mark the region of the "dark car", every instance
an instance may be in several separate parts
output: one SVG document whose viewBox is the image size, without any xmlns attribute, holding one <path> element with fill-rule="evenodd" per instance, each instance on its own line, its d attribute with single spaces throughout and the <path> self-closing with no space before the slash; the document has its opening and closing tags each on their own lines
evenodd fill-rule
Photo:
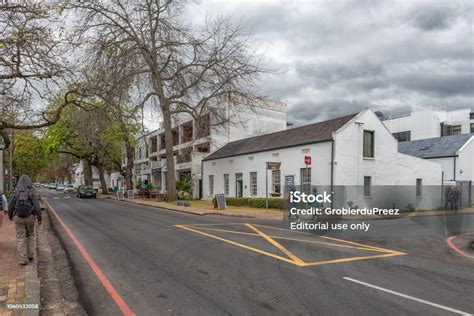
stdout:
<svg viewBox="0 0 474 316">
<path fill-rule="evenodd" d="M 77 197 L 79 198 L 83 198 L 87 197 L 92 198 L 96 198 L 96 192 L 94 188 L 90 185 L 82 185 L 78 187 L 77 192 Z"/>
</svg>

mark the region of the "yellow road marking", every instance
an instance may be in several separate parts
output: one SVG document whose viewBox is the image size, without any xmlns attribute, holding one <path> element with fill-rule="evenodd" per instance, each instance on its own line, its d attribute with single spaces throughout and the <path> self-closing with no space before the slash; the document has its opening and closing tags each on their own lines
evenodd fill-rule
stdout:
<svg viewBox="0 0 474 316">
<path fill-rule="evenodd" d="M 300 265 L 305 264 L 305 262 L 296 256 L 291 252 L 273 239 L 250 224 L 246 224 L 246 226 L 253 230 L 262 237 L 277 248 L 286 255 L 290 258 L 296 263 Z"/>
<path fill-rule="evenodd" d="M 361 250 L 381 252 L 388 252 L 384 250 L 375 249 L 369 246 L 367 247 L 358 247 L 340 244 L 311 240 L 294 238 L 284 237 L 271 235 L 267 235 L 273 239 L 284 240 L 298 241 L 302 242 L 313 243 L 333 246 L 345 248 L 356 249 Z M 193 227 L 200 230 L 214 231 L 219 232 L 234 234 L 246 235 L 250 236 L 254 236 L 258 237 L 260 235 L 256 233 L 251 233 L 240 231 L 236 231 L 220 229 L 203 227 Z M 316 235 L 311 235 L 314 237 L 321 237 Z M 189 227 L 192 227 L 195 225 L 189 225 Z"/>
<path fill-rule="evenodd" d="M 306 263 L 304 266 L 314 266 L 326 264 L 331 264 L 345 262 L 360 260 L 372 259 L 379 258 L 395 256 L 402 255 L 406 255 L 403 253 L 390 253 L 381 255 L 365 256 L 353 257 L 338 259 L 323 261 Z"/>
<path fill-rule="evenodd" d="M 211 238 L 232 244 L 233 245 L 271 257 L 289 263 L 302 267 L 309 266 L 316 266 L 326 264 L 332 264 L 351 261 L 372 259 L 403 255 L 406 255 L 406 253 L 396 251 L 357 243 L 331 237 L 314 235 L 309 233 L 295 231 L 274 227 L 262 225 L 243 223 L 232 223 L 230 224 L 195 224 L 173 225 L 176 227 L 190 231 Z M 345 258 L 313 262 L 305 262 L 296 256 L 287 249 L 273 239 L 290 240 L 330 245 L 338 247 L 350 248 L 369 251 L 382 252 L 385 254 L 367 256 L 362 256 Z M 200 231 L 199 229 L 229 233 L 256 236 L 260 236 L 266 240 L 288 256 L 288 258 L 277 255 L 224 238 Z M 263 227 L 307 235 L 313 237 L 318 237 L 359 246 L 362 247 L 357 247 L 346 245 L 337 244 L 301 239 L 268 235 L 256 228 L 255 226 Z M 256 232 L 256 234 L 247 232 L 227 230 L 214 228 L 206 228 L 201 226 L 220 226 L 233 225 L 244 225 Z"/>
<path fill-rule="evenodd" d="M 333 240 L 346 243 L 355 245 L 367 248 L 378 249 L 379 251 L 388 252 L 395 252 L 393 251 L 388 249 L 367 245 L 366 245 L 337 238 L 325 236 L 318 236 L 318 237 L 326 239 Z M 259 225 L 255 224 L 255 226 L 264 227 L 279 230 L 292 232 L 305 235 L 312 236 L 314 237 L 315 235 L 308 233 L 299 231 L 295 231 L 287 229 L 280 228 L 269 226 L 263 225 Z"/>
<path fill-rule="evenodd" d="M 191 228 L 184 225 L 174 225 L 177 227 L 197 233 L 211 238 L 230 243 L 231 244 L 237 246 L 271 257 L 290 263 L 297 265 L 301 265 L 289 259 L 281 256 L 275 255 L 271 253 L 255 248 L 230 240 L 202 232 L 198 230 L 194 229 Z"/>
</svg>

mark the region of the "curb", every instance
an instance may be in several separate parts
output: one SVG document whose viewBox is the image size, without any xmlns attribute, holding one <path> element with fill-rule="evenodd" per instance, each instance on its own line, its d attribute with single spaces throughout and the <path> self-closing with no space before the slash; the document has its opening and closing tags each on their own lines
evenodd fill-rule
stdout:
<svg viewBox="0 0 474 316">
<path fill-rule="evenodd" d="M 190 212 L 183 210 L 175 209 L 170 207 L 153 205 L 138 203 L 131 201 L 127 199 L 122 200 L 118 200 L 111 197 L 101 197 L 104 199 L 109 199 L 114 200 L 120 202 L 125 202 L 130 204 L 146 206 L 163 209 L 176 212 L 194 215 L 199 216 L 213 215 L 224 216 L 232 217 L 245 218 L 266 219 L 269 220 L 279 220 L 283 219 L 283 215 L 282 218 L 260 217 L 248 215 L 234 214 L 227 214 L 216 212 L 210 212 L 198 213 Z"/>
<path fill-rule="evenodd" d="M 40 309 L 27 309 L 23 310 L 23 315 L 30 316 L 38 316 L 41 307 L 40 302 L 40 279 L 38 276 L 38 227 L 36 224 L 35 235 L 36 235 L 35 242 L 35 252 L 33 264 L 26 265 L 25 270 L 25 304 L 36 304 Z"/>
</svg>

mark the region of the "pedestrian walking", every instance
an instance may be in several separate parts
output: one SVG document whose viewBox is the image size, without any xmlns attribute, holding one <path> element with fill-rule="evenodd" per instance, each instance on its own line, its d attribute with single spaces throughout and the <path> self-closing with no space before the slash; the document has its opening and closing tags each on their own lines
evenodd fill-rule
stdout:
<svg viewBox="0 0 474 316">
<path fill-rule="evenodd" d="M 450 195 L 452 190 L 452 186 L 448 186 L 447 190 L 446 188 L 445 197 L 445 201 L 444 210 L 447 210 L 449 205 L 450 205 Z"/>
<path fill-rule="evenodd" d="M 8 209 L 8 203 L 3 191 L 0 190 L 0 230 L 2 227 L 3 219 Z"/>
<path fill-rule="evenodd" d="M 35 246 L 35 220 L 38 219 L 38 224 L 41 225 L 42 221 L 41 207 L 40 206 L 38 196 L 34 191 L 31 179 L 26 175 L 22 175 L 17 184 L 9 204 L 8 211 L 9 218 L 15 222 L 15 226 L 17 243 L 17 248 L 19 255 L 19 264 L 26 265 L 28 261 L 34 260 Z"/>
<path fill-rule="evenodd" d="M 456 185 L 454 186 L 451 191 L 450 194 L 450 198 L 452 210 L 454 209 L 454 212 L 457 213 L 460 199 L 460 192 Z"/>
</svg>

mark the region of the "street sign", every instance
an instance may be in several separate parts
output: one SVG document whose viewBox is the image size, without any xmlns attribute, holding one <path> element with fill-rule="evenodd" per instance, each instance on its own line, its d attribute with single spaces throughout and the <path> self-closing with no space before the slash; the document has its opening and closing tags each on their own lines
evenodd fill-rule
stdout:
<svg viewBox="0 0 474 316">
<path fill-rule="evenodd" d="M 124 200 L 124 194 L 123 190 L 119 190 L 115 193 L 117 194 L 117 199 L 120 200 Z"/>
<path fill-rule="evenodd" d="M 311 165 L 311 156 L 304 156 L 304 161 L 305 165 Z"/>
<path fill-rule="evenodd" d="M 267 167 L 265 168 L 268 170 L 279 170 L 281 165 L 281 162 L 266 162 Z"/>
<path fill-rule="evenodd" d="M 215 207 L 217 207 L 219 209 L 226 209 L 226 204 L 225 195 L 223 194 L 216 194 L 215 197 Z"/>
</svg>

